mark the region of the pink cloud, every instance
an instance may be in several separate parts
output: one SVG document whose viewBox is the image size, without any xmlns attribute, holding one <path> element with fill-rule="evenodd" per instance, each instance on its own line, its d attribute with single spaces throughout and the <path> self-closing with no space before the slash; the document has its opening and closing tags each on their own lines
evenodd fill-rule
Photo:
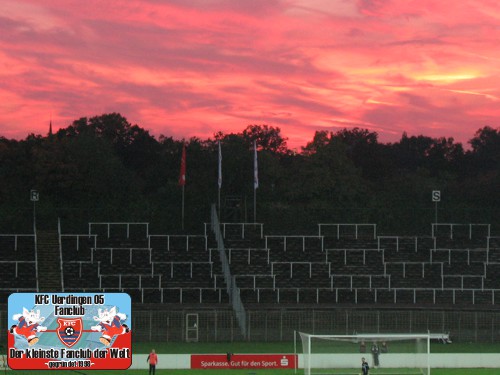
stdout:
<svg viewBox="0 0 500 375">
<path fill-rule="evenodd" d="M 403 132 L 440 136 L 452 136 L 465 143 L 482 125 L 498 126 L 499 62 L 498 51 L 500 8 L 491 0 L 468 0 L 454 5 L 428 0 L 397 1 L 393 0 L 280 0 L 239 1 L 225 0 L 126 0 L 97 1 L 55 0 L 43 5 L 37 0 L 4 0 L 0 5 L 0 135 L 21 139 L 31 132 L 45 134 L 51 115 L 55 127 L 66 127 L 73 119 L 116 111 L 155 134 L 188 138 L 192 136 L 211 137 L 215 131 L 242 131 L 248 124 L 263 123 L 280 127 L 292 147 L 299 148 L 311 140 L 315 130 L 332 130 L 352 126 L 365 127 L 378 132 L 382 141 L 396 141 Z"/>
</svg>

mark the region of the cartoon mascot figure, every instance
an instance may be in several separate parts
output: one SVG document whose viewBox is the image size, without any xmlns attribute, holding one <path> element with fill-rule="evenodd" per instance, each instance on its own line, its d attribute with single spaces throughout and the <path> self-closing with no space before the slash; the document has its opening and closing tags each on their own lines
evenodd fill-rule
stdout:
<svg viewBox="0 0 500 375">
<path fill-rule="evenodd" d="M 40 339 L 35 335 L 39 332 L 47 331 L 47 327 L 39 325 L 46 319 L 44 317 L 40 317 L 40 310 L 36 310 L 36 312 L 33 310 L 30 311 L 23 307 L 23 314 L 13 314 L 13 320 L 17 320 L 20 322 L 16 325 L 14 325 L 10 328 L 10 332 L 17 335 L 24 336 L 28 342 L 29 346 L 36 344 Z"/>
<path fill-rule="evenodd" d="M 100 342 L 107 346 L 109 346 L 112 339 L 115 335 L 120 335 L 126 333 L 130 331 L 127 325 L 120 323 L 127 319 L 126 314 L 116 312 L 116 308 L 115 306 L 110 309 L 106 309 L 103 311 L 100 309 L 98 309 L 98 316 L 94 316 L 93 319 L 99 323 L 95 326 L 91 326 L 91 331 L 101 332 Z"/>
</svg>

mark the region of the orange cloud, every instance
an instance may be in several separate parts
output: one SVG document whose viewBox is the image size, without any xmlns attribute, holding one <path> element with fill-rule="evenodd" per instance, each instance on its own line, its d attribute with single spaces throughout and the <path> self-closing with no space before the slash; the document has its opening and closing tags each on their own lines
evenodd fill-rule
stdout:
<svg viewBox="0 0 500 375">
<path fill-rule="evenodd" d="M 227 0 L 141 0 L 77 1 L 57 0 L 41 3 L 36 0 L 5 0 L 0 3 L 0 135 L 21 139 L 31 132 L 45 134 L 50 115 L 55 128 L 67 126 L 73 119 L 116 111 L 155 134 L 188 138 L 192 136 L 211 137 L 215 131 L 242 131 L 248 124 L 263 123 L 281 127 L 290 147 L 299 148 L 311 140 L 315 130 L 336 130 L 343 127 L 362 126 L 379 133 L 381 142 L 398 140 L 403 131 L 434 136 L 452 136 L 465 143 L 482 125 L 498 126 L 498 49 L 500 8 L 490 0 L 466 0 L 453 5 L 429 0 L 255 0 L 250 2 Z"/>
</svg>

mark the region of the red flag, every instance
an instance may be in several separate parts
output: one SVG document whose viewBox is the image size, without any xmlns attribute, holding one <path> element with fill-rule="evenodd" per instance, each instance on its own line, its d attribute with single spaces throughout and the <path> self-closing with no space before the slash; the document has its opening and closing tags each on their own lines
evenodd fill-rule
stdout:
<svg viewBox="0 0 500 375">
<path fill-rule="evenodd" d="M 186 147 L 184 143 L 183 145 L 182 154 L 180 170 L 179 180 L 179 184 L 180 186 L 184 186 L 186 183 Z"/>
</svg>

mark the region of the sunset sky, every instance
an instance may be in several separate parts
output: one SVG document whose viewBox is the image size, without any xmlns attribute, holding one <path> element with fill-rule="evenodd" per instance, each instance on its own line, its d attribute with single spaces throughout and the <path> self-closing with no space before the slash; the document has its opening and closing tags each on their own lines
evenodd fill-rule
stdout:
<svg viewBox="0 0 500 375">
<path fill-rule="evenodd" d="M 459 0 L 454 2 L 433 0 L 0 0 L 0 136 L 21 139 L 32 133 L 46 135 L 50 118 L 55 129 L 68 126 L 75 119 L 117 112 L 157 136 L 161 134 L 179 139 L 195 136 L 205 139 L 217 132 L 240 132 L 249 124 L 266 124 L 281 128 L 290 148 L 298 148 L 311 141 L 316 130 L 336 131 L 343 128 L 361 127 L 378 132 L 380 142 L 398 141 L 405 130 L 410 135 L 447 136 L 464 143 L 473 137 L 475 131 L 484 126 L 498 127 L 500 115 L 500 5 L 497 0 Z"/>
</svg>

